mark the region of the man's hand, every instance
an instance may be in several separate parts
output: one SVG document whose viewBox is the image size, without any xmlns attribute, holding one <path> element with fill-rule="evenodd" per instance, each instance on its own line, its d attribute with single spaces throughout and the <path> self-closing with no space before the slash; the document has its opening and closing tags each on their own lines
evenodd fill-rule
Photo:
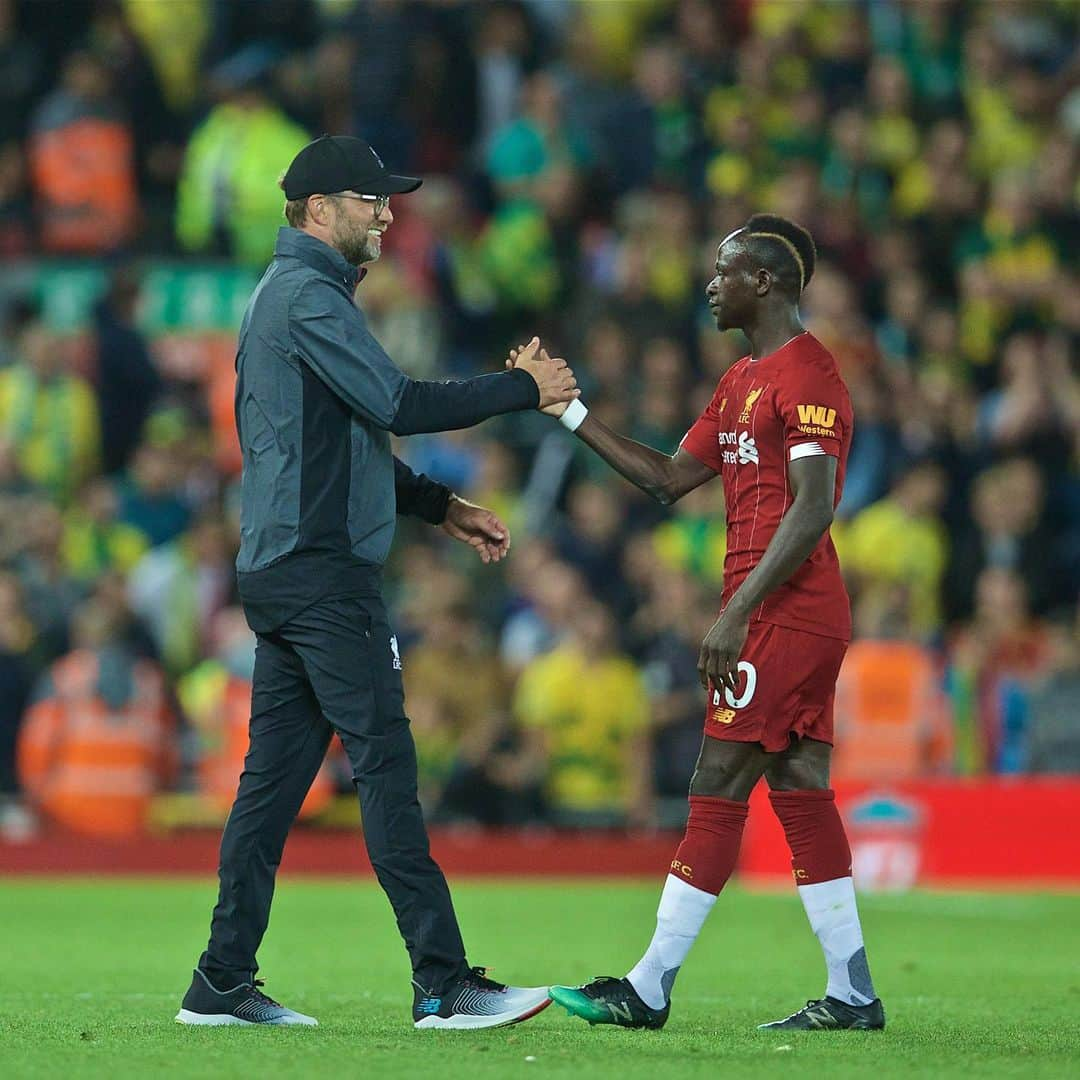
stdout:
<svg viewBox="0 0 1080 1080">
<path fill-rule="evenodd" d="M 510 533 L 494 513 L 452 494 L 447 507 L 446 518 L 440 527 L 450 536 L 468 544 L 476 550 L 484 564 L 497 562 L 508 553 L 510 545 Z"/>
<path fill-rule="evenodd" d="M 708 689 L 710 681 L 715 689 L 729 688 L 733 694 L 737 694 L 738 672 L 738 662 L 748 634 L 749 617 L 740 614 L 729 604 L 704 638 L 699 655 L 698 665 L 699 677 L 703 688 Z"/>
<path fill-rule="evenodd" d="M 552 359 L 540 345 L 539 337 L 534 337 L 528 344 L 512 349 L 505 365 L 509 369 L 516 367 L 526 369 L 536 382 L 540 391 L 539 410 L 553 416 L 560 416 L 569 402 L 580 395 L 573 372 L 562 358 Z"/>
</svg>

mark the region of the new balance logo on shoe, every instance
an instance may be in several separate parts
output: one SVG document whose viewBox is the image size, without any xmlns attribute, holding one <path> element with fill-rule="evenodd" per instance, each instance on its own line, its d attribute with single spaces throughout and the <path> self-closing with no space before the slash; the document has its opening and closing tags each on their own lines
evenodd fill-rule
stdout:
<svg viewBox="0 0 1080 1080">
<path fill-rule="evenodd" d="M 582 986 L 553 986 L 550 991 L 552 999 L 565 1008 L 570 1015 L 582 1018 L 590 1024 L 613 1025 L 621 1027 L 658 1030 L 663 1027 L 669 1017 L 670 1003 L 659 1010 L 650 1008 L 641 998 L 627 979 L 608 976 L 601 976 Z M 669 993 L 677 968 L 666 973 L 661 983 Z"/>
<path fill-rule="evenodd" d="M 826 1008 L 816 1008 L 814 1009 L 806 1008 L 803 1014 L 808 1023 L 815 1028 L 826 1028 L 834 1026 L 834 1021 L 831 1013 Z"/>
<path fill-rule="evenodd" d="M 519 1023 L 540 1012 L 550 1004 L 547 987 L 524 988 L 508 986 L 487 978 L 483 968 L 473 968 L 438 996 L 414 981 L 413 1021 L 416 1028 L 472 1029 L 501 1026 Z"/>
</svg>

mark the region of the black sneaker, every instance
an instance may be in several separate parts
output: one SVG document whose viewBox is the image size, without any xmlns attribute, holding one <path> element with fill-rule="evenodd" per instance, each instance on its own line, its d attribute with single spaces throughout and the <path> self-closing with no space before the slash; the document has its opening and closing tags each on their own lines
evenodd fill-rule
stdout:
<svg viewBox="0 0 1080 1080">
<path fill-rule="evenodd" d="M 758 1030 L 883 1030 L 885 1026 L 885 1012 L 879 998 L 863 1006 L 850 1005 L 832 997 L 827 996 L 819 1000 L 809 1000 L 804 1008 L 782 1020 L 758 1025 Z"/>
<path fill-rule="evenodd" d="M 414 981 L 413 1019 L 415 1028 L 473 1029 L 512 1025 L 531 1018 L 550 1004 L 547 987 L 526 988 L 507 986 L 487 978 L 483 967 L 473 967 L 441 995 L 433 994 Z"/>
<path fill-rule="evenodd" d="M 176 1022 L 187 1025 L 216 1026 L 256 1024 L 318 1026 L 318 1020 L 284 1007 L 261 991 L 262 982 L 255 980 L 242 983 L 226 991 L 217 990 L 201 970 L 195 969 L 191 985 L 183 999 L 181 1008 L 175 1018 Z"/>
<path fill-rule="evenodd" d="M 568 1013 L 587 1020 L 590 1024 L 611 1024 L 630 1028 L 661 1029 L 669 1017 L 670 1003 L 661 1010 L 653 1010 L 643 1001 L 626 978 L 598 977 L 591 982 L 578 987 L 553 986 L 550 991 L 550 998 L 567 1009 Z"/>
</svg>

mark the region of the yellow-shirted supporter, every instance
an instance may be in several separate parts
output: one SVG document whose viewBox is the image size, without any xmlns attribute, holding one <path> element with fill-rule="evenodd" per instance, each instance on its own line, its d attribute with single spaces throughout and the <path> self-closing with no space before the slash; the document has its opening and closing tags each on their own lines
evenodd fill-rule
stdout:
<svg viewBox="0 0 1080 1080">
<path fill-rule="evenodd" d="M 68 357 L 61 341 L 36 318 L 26 325 L 18 341 L 19 360 L 0 372 L 0 438 L 12 446 L 18 466 L 26 480 L 60 500 L 65 500 L 99 468 L 101 449 L 99 415 L 95 394 L 86 380 L 68 370 Z"/>
<path fill-rule="evenodd" d="M 65 567 L 73 578 L 81 582 L 91 582 L 110 571 L 130 572 L 150 548 L 149 538 L 141 529 L 117 520 L 119 505 L 117 494 L 111 482 L 104 478 L 96 478 L 83 489 L 76 504 L 65 514 L 62 554 Z"/>
<path fill-rule="evenodd" d="M 525 729 L 530 754 L 546 763 L 546 792 L 555 820 L 591 822 L 641 821 L 647 817 L 652 765 L 648 748 L 650 708 L 641 672 L 630 658 L 618 652 L 612 615 L 593 601 L 583 601 L 570 636 L 561 646 L 531 662 L 521 676 L 514 699 L 514 713 Z"/>
<path fill-rule="evenodd" d="M 945 478 L 941 466 L 925 462 L 906 472 L 894 486 L 889 495 L 858 513 L 842 536 L 841 564 L 852 577 L 856 595 L 865 596 L 880 590 L 892 591 L 899 586 L 907 591 L 911 634 L 925 640 L 940 630 L 942 617 L 940 595 L 948 554 L 948 537 L 939 515 L 945 492 Z"/>
<path fill-rule="evenodd" d="M 658 525 L 652 534 L 655 551 L 665 566 L 686 572 L 696 579 L 719 586 L 723 580 L 723 571 L 726 552 L 726 524 L 723 514 L 723 493 L 718 484 L 698 488 L 679 501 L 674 508 L 672 517 Z"/>
</svg>

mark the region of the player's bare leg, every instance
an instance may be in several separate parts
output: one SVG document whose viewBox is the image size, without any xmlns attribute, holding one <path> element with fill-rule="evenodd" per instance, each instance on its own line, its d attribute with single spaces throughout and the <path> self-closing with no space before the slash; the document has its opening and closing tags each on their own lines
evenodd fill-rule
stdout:
<svg viewBox="0 0 1080 1080">
<path fill-rule="evenodd" d="M 850 849 L 829 782 L 831 747 L 825 742 L 802 738 L 771 758 L 765 771 L 773 807 L 783 827 L 791 850 L 794 878 L 812 928 L 822 945 L 828 973 L 825 996 L 783 1020 L 760 1026 L 767 1029 L 804 1030 L 847 1028 L 867 1030 L 885 1027 L 884 1011 L 874 989 L 869 970 L 852 879 Z"/>
<path fill-rule="evenodd" d="M 684 838 L 676 853 L 660 899 L 655 932 L 645 954 L 625 978 L 603 977 L 580 987 L 551 987 L 551 997 L 571 1012 L 591 1022 L 633 1027 L 660 1028 L 667 1021 L 672 988 L 677 974 L 735 866 L 748 809 L 747 799 L 772 758 L 758 743 L 726 742 L 705 736 L 690 788 L 690 813 Z"/>
</svg>

